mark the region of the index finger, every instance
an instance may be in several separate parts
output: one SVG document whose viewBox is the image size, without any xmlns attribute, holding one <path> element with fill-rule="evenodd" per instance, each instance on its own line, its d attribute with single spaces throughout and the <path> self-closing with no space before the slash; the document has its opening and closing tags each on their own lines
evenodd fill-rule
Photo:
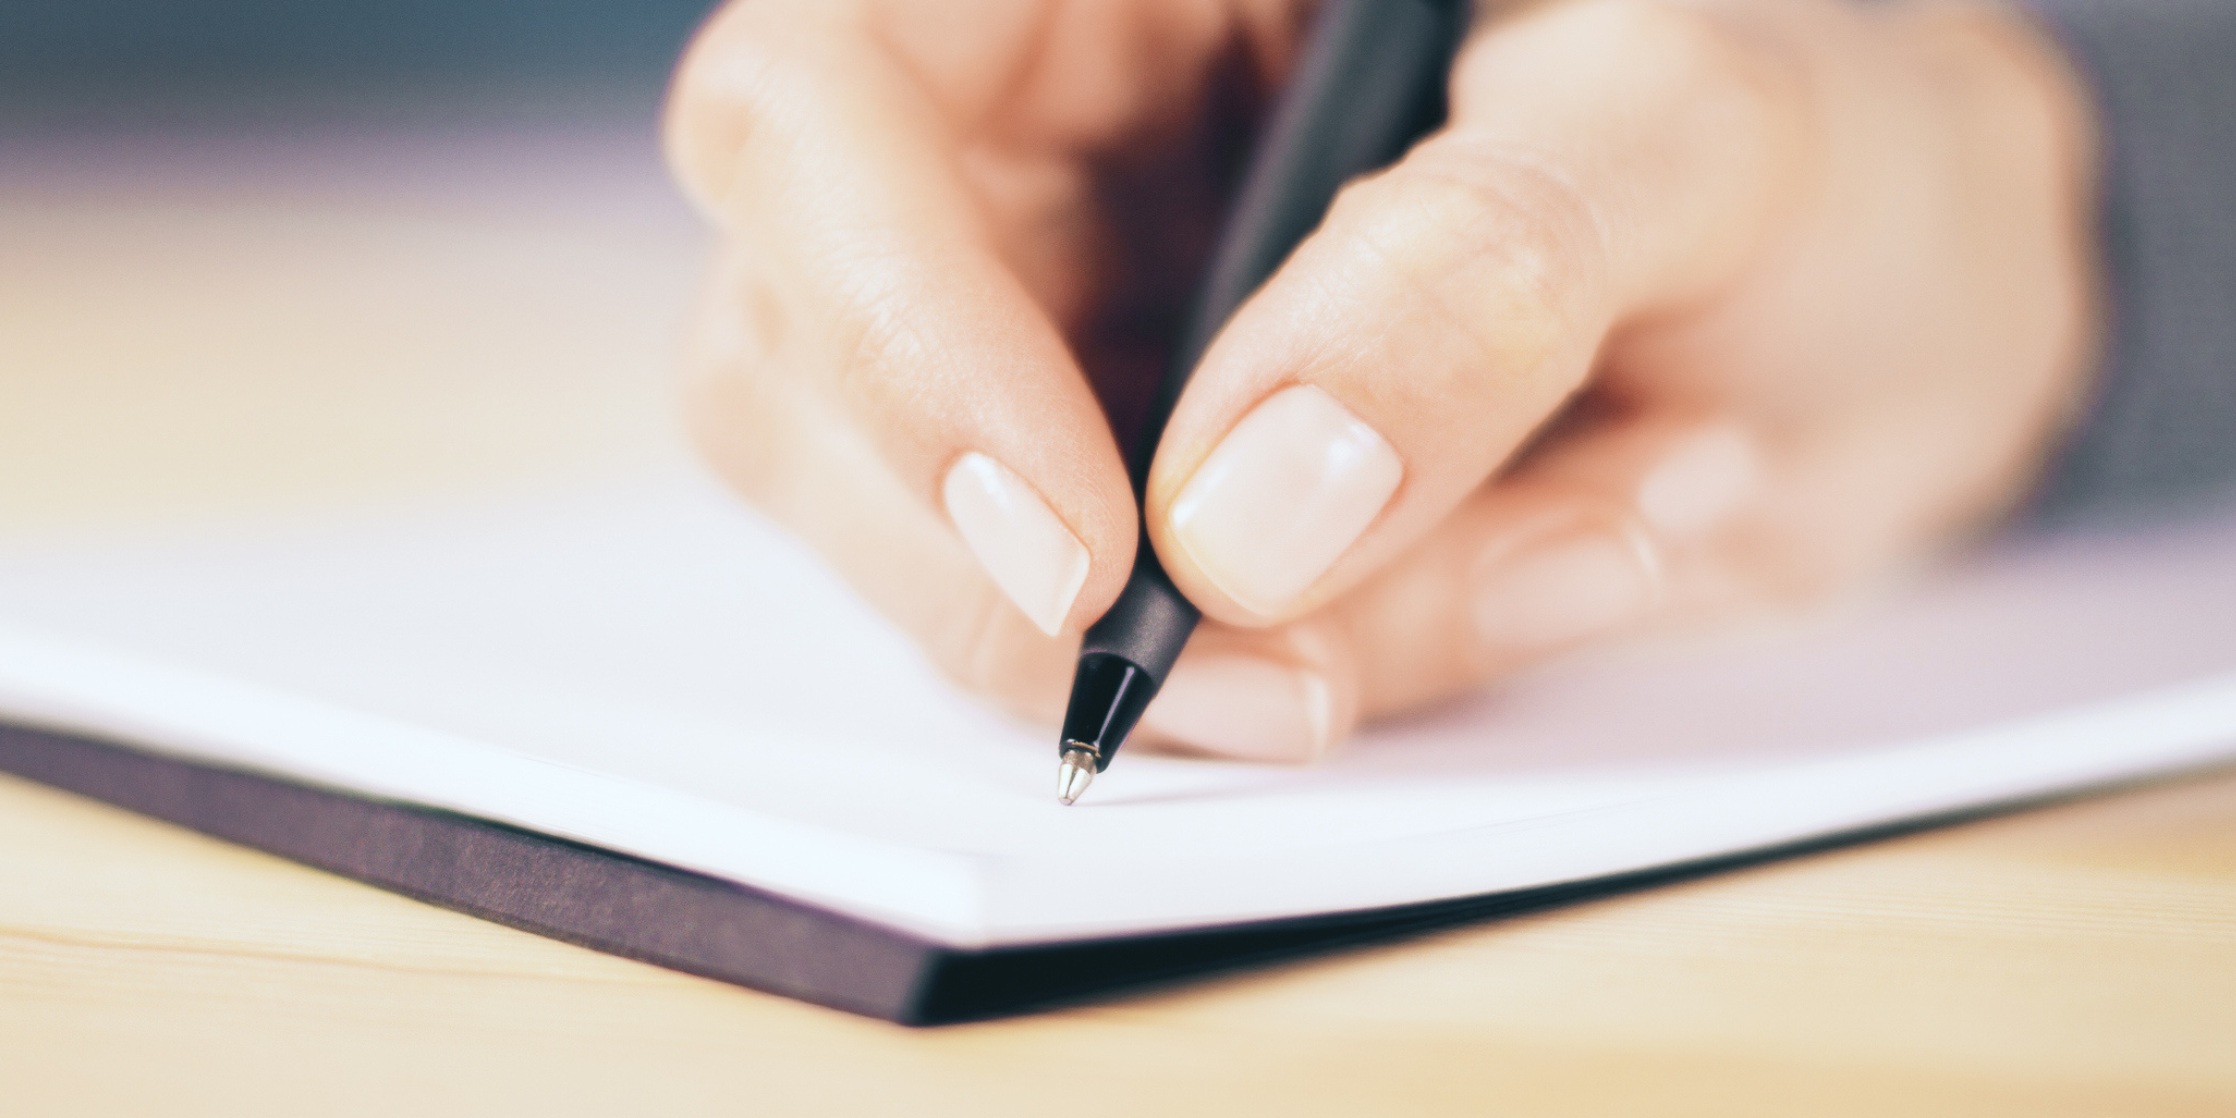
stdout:
<svg viewBox="0 0 2236 1118">
<path fill-rule="evenodd" d="M 1137 524 L 1129 484 L 1101 406 L 1052 320 L 996 250 L 984 214 L 960 172 L 951 120 L 844 6 L 796 5 L 780 9 L 733 4 L 710 25 L 680 71 L 668 115 L 668 145 L 680 178 L 751 257 L 766 282 L 763 330 L 783 335 L 782 360 L 764 360 L 751 376 L 787 378 L 833 405 L 907 490 L 946 516 L 1011 600 L 1045 632 L 1076 629 L 1108 606 L 1130 568 Z"/>
</svg>

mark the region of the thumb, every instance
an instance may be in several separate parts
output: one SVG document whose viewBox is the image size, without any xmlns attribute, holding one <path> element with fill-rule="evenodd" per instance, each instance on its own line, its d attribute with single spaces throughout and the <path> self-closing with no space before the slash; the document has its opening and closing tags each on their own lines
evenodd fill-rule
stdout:
<svg viewBox="0 0 2236 1118">
<path fill-rule="evenodd" d="M 1177 584 L 1211 616 L 1257 625 L 1297 616 L 1326 602 L 1412 545 L 1501 467 L 1586 379 L 1603 337 L 1628 317 L 1683 303 L 1734 271 L 1766 227 L 1791 136 L 1755 47 L 1705 18 L 1637 0 L 1559 6 L 1478 31 L 1456 64 L 1451 123 L 1388 171 L 1345 188 L 1322 225 L 1237 314 L 1206 354 L 1168 426 L 1148 483 L 1151 540 Z"/>
</svg>

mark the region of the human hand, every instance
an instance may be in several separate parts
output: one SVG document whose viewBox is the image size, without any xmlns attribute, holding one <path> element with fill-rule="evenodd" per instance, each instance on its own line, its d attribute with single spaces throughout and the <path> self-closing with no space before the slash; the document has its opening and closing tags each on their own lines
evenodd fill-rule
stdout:
<svg viewBox="0 0 2236 1118">
<path fill-rule="evenodd" d="M 2079 98 L 2052 51 L 2012 13 L 1940 0 L 1860 6 L 1829 0 L 1559 0 L 1480 20 L 1454 68 L 1451 122 L 1391 169 L 1346 188 L 1323 225 L 1220 333 L 1173 415 L 1149 482 L 1148 531 L 1168 571 L 1208 618 L 1143 723 L 1143 734 L 1232 756 L 1300 760 L 1330 748 L 1360 719 L 1429 702 L 1584 641 L 1819 597 L 1893 569 L 1990 519 L 2021 494 L 2077 391 L 2089 335 L 2085 127 Z M 1296 3 L 755 3 L 725 8 L 686 56 L 669 113 L 669 148 L 680 177 L 729 238 L 696 333 L 694 426 L 724 477 L 819 550 L 961 682 L 1053 723 L 1080 632 L 1113 600 L 1131 565 L 1136 519 L 1113 426 L 1137 417 L 1210 237 L 1238 138 L 1287 65 L 1302 23 Z"/>
</svg>

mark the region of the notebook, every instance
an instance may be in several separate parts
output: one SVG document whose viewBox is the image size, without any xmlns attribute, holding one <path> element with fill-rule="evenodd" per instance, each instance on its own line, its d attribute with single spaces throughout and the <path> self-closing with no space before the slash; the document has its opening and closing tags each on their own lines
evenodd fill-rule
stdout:
<svg viewBox="0 0 2236 1118">
<path fill-rule="evenodd" d="M 0 767 L 549 935 L 899 1021 L 934 1021 L 1001 1013 L 1098 989 L 1524 905 L 1820 841 L 2236 759 L 2236 511 L 2149 531 L 2003 543 L 1962 557 L 1877 600 L 1785 625 L 1575 658 L 1442 708 L 1371 729 L 1323 764 L 1274 767 L 1126 753 L 1074 808 L 1055 803 L 1050 728 L 1017 723 L 955 690 L 800 546 L 678 456 L 525 491 L 470 491 L 313 518 L 9 541 L 0 562 Z"/>
</svg>

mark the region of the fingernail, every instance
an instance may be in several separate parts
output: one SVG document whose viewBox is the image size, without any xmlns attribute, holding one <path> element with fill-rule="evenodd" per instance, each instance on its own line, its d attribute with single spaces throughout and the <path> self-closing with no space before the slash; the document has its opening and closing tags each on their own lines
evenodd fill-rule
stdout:
<svg viewBox="0 0 2236 1118">
<path fill-rule="evenodd" d="M 1263 616 L 1277 615 L 1312 584 L 1373 521 L 1399 483 L 1404 467 L 1386 440 L 1320 388 L 1300 384 L 1269 397 L 1242 419 L 1200 466 L 1170 508 L 1173 536 L 1201 572 L 1238 604 Z"/>
<path fill-rule="evenodd" d="M 1494 561 L 1478 574 L 1473 605 L 1475 629 L 1485 646 L 1499 653 L 1534 652 L 1559 648 L 1624 626 L 1648 612 L 1658 593 L 1659 575 L 1652 558 L 1625 539 L 1594 532 L 1522 549 Z"/>
<path fill-rule="evenodd" d="M 943 497 L 950 519 L 996 584 L 1044 633 L 1057 634 L 1089 572 L 1089 553 L 1024 479 L 983 453 L 969 452 L 956 462 L 944 478 Z"/>
<path fill-rule="evenodd" d="M 1144 713 L 1143 722 L 1158 734 L 1199 749 L 1243 760 L 1299 762 L 1320 756 L 1329 746 L 1332 701 L 1327 683 L 1315 673 L 1255 657 L 1222 655 L 1182 660 Z"/>
</svg>

